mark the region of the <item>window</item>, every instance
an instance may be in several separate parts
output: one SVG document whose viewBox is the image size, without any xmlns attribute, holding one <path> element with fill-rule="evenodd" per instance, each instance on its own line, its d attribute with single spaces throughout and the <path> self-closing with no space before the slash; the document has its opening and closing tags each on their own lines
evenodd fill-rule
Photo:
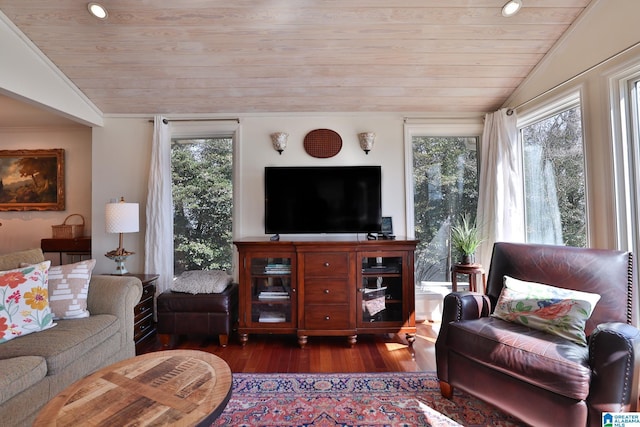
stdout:
<svg viewBox="0 0 640 427">
<path fill-rule="evenodd" d="M 417 282 L 448 282 L 450 278 L 449 273 L 451 264 L 450 227 L 462 214 L 468 214 L 475 219 L 478 196 L 478 182 L 477 137 L 448 137 L 420 136 L 412 135 L 413 159 L 413 201 L 415 238 L 420 240 L 415 257 L 415 276 Z"/>
<path fill-rule="evenodd" d="M 614 93 L 622 102 L 618 103 L 620 110 L 614 109 L 617 115 L 615 116 L 614 135 L 616 154 L 616 171 L 618 231 L 618 244 L 620 249 L 629 250 L 636 254 L 640 251 L 640 212 L 638 195 L 640 194 L 640 66 L 636 66 L 622 75 L 619 80 L 617 75 L 613 80 L 616 84 L 613 88 Z"/>
<path fill-rule="evenodd" d="M 521 128 L 523 158 L 526 231 L 526 240 L 531 243 L 556 244 L 583 247 L 587 246 L 587 227 L 586 218 L 584 153 L 580 107 L 574 98 L 570 106 L 564 105 L 561 109 Z"/>
<path fill-rule="evenodd" d="M 197 139 L 173 139 L 171 152 L 172 174 L 172 190 L 174 214 L 174 272 L 176 276 L 187 270 L 211 270 L 215 269 L 230 270 L 232 265 L 232 223 L 233 199 L 232 170 L 233 146 L 231 137 L 218 137 Z"/>
</svg>

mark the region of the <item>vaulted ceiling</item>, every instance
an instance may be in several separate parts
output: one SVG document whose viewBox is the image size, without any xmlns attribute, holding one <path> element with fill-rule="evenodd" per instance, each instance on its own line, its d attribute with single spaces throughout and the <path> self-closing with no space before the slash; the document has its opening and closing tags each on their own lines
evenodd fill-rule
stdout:
<svg viewBox="0 0 640 427">
<path fill-rule="evenodd" d="M 0 9 L 104 114 L 173 114 L 292 112 L 484 112 L 498 109 L 587 6 L 591 0 L 523 0 L 523 9 L 511 19 L 501 16 L 502 0 L 102 0 L 110 15 L 101 21 L 89 15 L 86 0 L 0 0 Z"/>
</svg>

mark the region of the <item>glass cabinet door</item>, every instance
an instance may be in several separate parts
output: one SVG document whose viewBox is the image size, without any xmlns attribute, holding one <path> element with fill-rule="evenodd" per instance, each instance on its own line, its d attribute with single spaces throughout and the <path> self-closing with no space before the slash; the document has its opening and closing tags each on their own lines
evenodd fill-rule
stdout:
<svg viewBox="0 0 640 427">
<path fill-rule="evenodd" d="M 280 327 L 291 327 L 295 321 L 295 292 L 292 288 L 292 257 L 261 257 L 253 256 L 250 260 L 250 318 L 248 322 L 253 327 L 275 328 Z"/>
<path fill-rule="evenodd" d="M 376 328 L 393 324 L 402 325 L 406 319 L 404 303 L 403 284 L 403 266 L 405 262 L 404 257 L 399 253 L 387 254 L 370 253 L 372 254 L 362 254 L 361 261 L 361 271 L 359 275 L 358 310 L 358 328 Z"/>
</svg>

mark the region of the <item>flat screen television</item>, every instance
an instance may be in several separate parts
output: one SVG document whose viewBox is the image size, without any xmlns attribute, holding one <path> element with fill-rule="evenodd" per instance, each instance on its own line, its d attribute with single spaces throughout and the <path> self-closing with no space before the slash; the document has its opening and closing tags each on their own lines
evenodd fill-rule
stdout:
<svg viewBox="0 0 640 427">
<path fill-rule="evenodd" d="M 381 166 L 334 166 L 332 167 L 265 167 L 265 233 L 270 234 L 344 233 L 362 233 L 377 232 L 381 230 Z"/>
</svg>

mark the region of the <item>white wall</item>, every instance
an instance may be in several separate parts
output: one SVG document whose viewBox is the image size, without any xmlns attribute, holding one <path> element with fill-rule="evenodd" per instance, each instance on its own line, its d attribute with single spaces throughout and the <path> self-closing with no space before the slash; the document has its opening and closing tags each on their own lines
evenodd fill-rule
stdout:
<svg viewBox="0 0 640 427">
<path fill-rule="evenodd" d="M 102 115 L 98 108 L 44 55 L 35 46 L 0 10 L 0 57 L 2 61 L 0 68 L 0 93 L 10 94 L 14 98 L 20 99 L 88 125 L 102 125 Z"/>
<path fill-rule="evenodd" d="M 113 199 L 124 197 L 125 201 L 140 204 L 140 233 L 124 234 L 123 246 L 126 250 L 136 252 L 125 262 L 128 270 L 134 273 L 142 273 L 144 262 L 145 211 L 149 165 L 153 128 L 153 124 L 146 119 L 125 118 L 115 119 L 105 118 L 103 128 L 93 128 L 92 159 L 92 220 L 93 224 L 92 243 L 92 252 L 97 261 L 95 269 L 96 273 L 114 273 L 115 263 L 103 255 L 118 247 L 118 235 L 105 233 L 105 205 Z"/>
<path fill-rule="evenodd" d="M 382 169 L 383 189 L 382 187 L 383 215 L 393 217 L 394 230 L 397 235 L 405 235 L 404 185 L 403 132 L 403 117 L 398 115 L 363 115 L 291 116 L 247 117 L 241 119 L 241 135 L 239 156 L 241 165 L 240 200 L 240 216 L 236 225 L 236 237 L 264 236 L 264 183 L 263 178 L 265 166 L 279 166 L 380 165 Z M 313 129 L 327 128 L 335 131 L 341 136 L 343 143 L 342 149 L 336 156 L 326 159 L 314 158 L 305 152 L 303 142 L 305 135 Z M 277 130 L 289 133 L 288 146 L 281 156 L 273 149 L 269 135 Z M 357 134 L 366 131 L 376 132 L 376 141 L 373 149 L 367 156 L 359 146 Z"/>
<path fill-rule="evenodd" d="M 534 70 L 509 98 L 505 105 L 513 107 L 526 103 L 534 98 L 603 61 L 634 45 L 640 41 L 640 34 L 638 30 L 637 19 L 640 14 L 640 2 L 636 0 L 596 0 L 591 3 L 575 23 L 561 38 Z"/>
<path fill-rule="evenodd" d="M 30 149 L 48 149 L 61 148 L 65 150 L 65 211 L 55 211 L 0 212 L 0 253 L 6 253 L 14 251 L 39 247 L 41 238 L 52 238 L 51 226 L 61 224 L 68 215 L 78 213 L 85 217 L 85 234 L 90 235 L 92 227 L 91 219 L 91 129 L 83 127 L 60 127 L 43 129 L 0 129 L 0 149 L 7 150 Z"/>
</svg>

